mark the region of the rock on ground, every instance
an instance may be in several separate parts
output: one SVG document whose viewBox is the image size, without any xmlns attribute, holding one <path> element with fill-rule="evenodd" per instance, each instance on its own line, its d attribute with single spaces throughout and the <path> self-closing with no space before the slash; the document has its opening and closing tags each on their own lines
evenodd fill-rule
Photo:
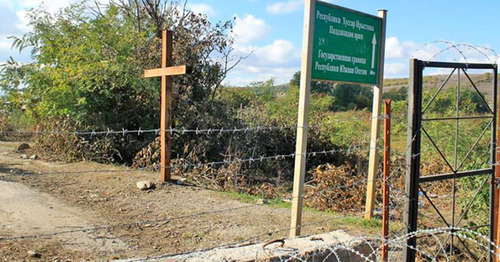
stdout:
<svg viewBox="0 0 500 262">
<path fill-rule="evenodd" d="M 325 261 L 329 262 L 348 261 L 370 261 L 374 258 L 372 252 L 374 251 L 368 242 L 350 235 L 342 230 L 338 230 L 332 232 L 306 237 L 300 237 L 288 239 L 278 239 L 264 243 L 225 247 L 206 251 L 195 252 L 186 254 L 170 256 L 152 260 L 151 261 L 163 262 L 178 261 L 190 262 L 227 261 L 240 261 L 244 262 L 257 261 Z M 136 260 L 121 260 L 124 261 L 138 261 Z"/>
<path fill-rule="evenodd" d="M 136 183 L 138 189 L 142 190 L 146 190 L 153 189 L 155 188 L 155 184 L 153 182 L 149 181 L 140 181 Z"/>
<path fill-rule="evenodd" d="M 23 152 L 28 149 L 30 149 L 30 145 L 26 143 L 22 143 L 18 146 L 17 151 L 19 152 Z"/>
<path fill-rule="evenodd" d="M 35 258 L 39 258 L 41 257 L 40 253 L 37 252 L 33 250 L 29 250 L 28 253 L 29 256 Z"/>
</svg>

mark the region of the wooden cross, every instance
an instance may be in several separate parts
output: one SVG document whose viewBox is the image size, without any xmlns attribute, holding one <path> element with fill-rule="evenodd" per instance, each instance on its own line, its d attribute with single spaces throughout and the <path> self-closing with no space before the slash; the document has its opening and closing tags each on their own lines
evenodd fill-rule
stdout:
<svg viewBox="0 0 500 262">
<path fill-rule="evenodd" d="M 163 182 L 171 180 L 171 132 L 167 132 L 167 128 L 171 128 L 172 108 L 172 91 L 173 81 L 172 76 L 177 75 L 182 75 L 186 74 L 186 65 L 178 66 L 172 66 L 173 36 L 173 32 L 164 30 L 162 33 L 162 53 L 161 68 L 145 70 L 144 73 L 144 77 L 148 78 L 157 77 L 161 77 L 161 108 L 160 131 L 161 153 L 161 178 Z"/>
</svg>

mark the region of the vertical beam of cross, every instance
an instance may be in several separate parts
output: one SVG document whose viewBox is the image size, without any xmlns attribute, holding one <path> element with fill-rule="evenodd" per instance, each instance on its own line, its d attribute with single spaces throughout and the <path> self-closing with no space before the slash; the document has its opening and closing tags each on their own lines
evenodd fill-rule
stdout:
<svg viewBox="0 0 500 262">
<path fill-rule="evenodd" d="M 155 77 L 161 77 L 161 107 L 160 130 L 161 156 L 161 180 L 164 182 L 171 180 L 171 131 L 170 133 L 172 114 L 172 91 L 173 81 L 172 76 L 177 75 L 182 75 L 186 74 L 186 66 L 172 66 L 173 52 L 173 32 L 164 30 L 162 33 L 162 53 L 161 68 L 145 70 L 144 73 L 144 77 L 148 78 Z"/>
<path fill-rule="evenodd" d="M 167 128 L 171 127 L 172 99 L 172 89 L 173 81 L 172 77 L 165 75 L 161 75 L 161 121 L 160 128 L 161 132 L 160 136 L 161 144 L 161 178 L 163 182 L 171 179 L 171 132 L 166 132 Z M 173 34 L 173 31 L 162 31 L 162 69 L 172 65 Z"/>
</svg>

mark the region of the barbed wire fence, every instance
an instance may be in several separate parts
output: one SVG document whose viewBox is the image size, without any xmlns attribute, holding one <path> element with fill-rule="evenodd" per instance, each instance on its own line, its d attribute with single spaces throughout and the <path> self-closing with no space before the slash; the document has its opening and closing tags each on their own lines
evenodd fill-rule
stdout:
<svg viewBox="0 0 500 262">
<path fill-rule="evenodd" d="M 152 224 L 160 224 L 171 221 L 197 217 L 204 217 L 219 213 L 227 213 L 245 209 L 256 208 L 261 205 L 250 204 L 241 207 L 229 208 L 173 217 L 164 219 L 140 221 L 132 223 L 122 223 L 100 226 L 60 231 L 48 234 L 40 234 L 4 237 L 0 238 L 0 242 L 43 237 L 54 237 L 58 235 L 79 232 L 93 232 L 102 231 L 111 232 L 117 228 L 140 228 Z M 295 153 L 281 155 L 261 156 L 250 158 L 242 158 L 234 157 L 230 160 L 202 163 L 189 163 L 170 166 L 174 169 L 213 167 L 238 163 L 250 163 L 268 161 L 279 161 L 295 158 Z M 404 168 L 402 161 L 399 161 L 388 179 L 391 190 L 391 218 L 396 218 L 400 224 L 401 216 L 394 213 L 401 213 L 401 209 L 408 200 L 400 184 L 393 183 L 396 178 L 401 176 L 401 172 Z M 373 253 L 367 256 L 350 247 L 350 243 L 339 243 L 338 245 L 321 247 L 319 249 L 327 249 L 333 256 L 340 257 L 337 253 L 343 250 L 352 252 L 367 261 L 372 261 L 379 258 L 377 246 L 381 246 L 381 239 L 371 237 L 357 240 L 363 243 L 369 243 Z M 118 169 L 83 170 L 72 172 L 46 172 L 30 173 L 16 172 L 2 177 L 34 175 L 75 175 L 87 173 L 134 172 L 143 172 L 147 169 Z M 370 149 L 367 141 L 363 147 L 351 143 L 347 148 L 307 152 L 307 156 L 329 155 L 359 153 L 367 154 Z M 261 132 L 272 129 L 263 126 L 251 129 L 250 128 L 181 130 L 182 133 L 194 133 L 200 135 L 218 135 L 222 133 L 251 132 Z M 334 191 L 344 191 L 366 186 L 368 181 L 362 179 L 353 183 L 341 185 L 337 185 L 314 192 L 315 196 Z M 129 132 L 139 132 L 139 130 L 123 131 L 115 131 L 69 132 L 66 134 L 77 135 L 125 135 Z M 393 233 L 393 237 L 401 241 L 391 241 L 390 255 L 395 256 L 400 253 L 404 240 L 401 239 L 401 230 Z M 275 230 L 245 239 L 242 243 L 253 243 L 262 237 L 277 234 L 286 235 L 291 228 L 287 227 L 279 230 Z M 300 253 L 283 256 L 283 261 L 300 259 Z M 305 228 L 323 223 L 328 223 L 332 218 L 302 225 Z M 404 157 L 407 153 L 394 151 L 393 155 L 397 157 Z M 63 132 L 37 132 L 38 135 L 49 134 L 59 134 Z M 376 179 L 377 184 L 383 183 L 381 172 Z M 429 258 L 433 256 L 422 250 L 422 254 Z M 395 118 L 395 122 L 399 122 L 406 116 L 400 115 L 401 119 Z M 172 255 L 156 256 L 156 258 L 168 257 Z M 193 252 L 183 256 L 193 257 Z M 223 246 L 239 246 L 229 243 Z M 156 130 L 145 130 L 145 132 L 156 132 Z M 344 216 L 338 215 L 339 219 Z"/>
<path fill-rule="evenodd" d="M 179 165 L 177 166 L 173 165 L 172 168 L 183 168 L 224 165 L 245 162 L 249 163 L 267 161 L 277 161 L 295 157 L 294 153 L 286 155 L 262 156 L 254 158 L 244 159 L 235 158 L 230 161 L 222 161 L 206 163 L 190 164 Z M 32 237 L 53 236 L 60 234 L 65 234 L 77 232 L 87 232 L 101 230 L 111 230 L 117 227 L 129 227 L 134 226 L 139 227 L 144 224 L 159 223 L 165 222 L 168 220 L 154 220 L 152 221 L 146 221 L 129 224 L 123 224 L 109 225 L 98 227 L 94 227 L 75 230 L 69 230 L 58 232 L 52 234 L 36 235 L 20 236 L 0 239 L 1 240 L 9 240 L 24 239 Z M 346 149 L 339 149 L 310 152 L 306 153 L 309 156 L 324 155 L 342 153 L 351 153 L 368 152 L 370 148 L 366 147 L 362 148 L 351 145 Z M 77 174 L 99 172 L 136 172 L 144 170 L 121 170 L 112 169 L 108 170 L 86 170 L 74 172 L 51 172 L 39 173 L 36 175 L 58 175 Z M 223 132 L 248 132 L 248 129 L 219 129 L 215 131 L 209 129 L 203 130 L 187 130 L 187 132 L 194 132 L 200 134 L 219 134 Z M 175 217 L 167 219 L 169 220 L 208 215 L 221 212 L 230 212 L 241 208 L 228 209 L 199 213 L 188 216 Z M 366 185 L 367 180 L 361 180 L 355 183 L 347 185 L 338 185 L 329 189 L 338 190 L 342 190 L 351 189 L 357 186 Z M 104 132 L 92 132 L 82 133 L 73 132 L 70 134 L 79 134 L 86 135 L 105 134 Z M 114 132 L 106 132 L 106 135 L 116 134 L 114 135 L 125 135 L 128 131 Z M 404 200 L 394 204 L 396 207 L 404 205 Z M 399 190 L 399 193 L 404 193 L 396 187 L 391 186 L 391 189 Z M 252 130 L 266 130 L 268 129 L 259 127 Z M 381 176 L 377 176 L 377 182 L 381 182 Z M 254 207 L 257 205 L 250 205 L 243 208 L 249 208 Z M 280 231 L 287 232 L 290 228 L 286 228 Z M 39 134 L 46 134 L 50 132 L 36 132 Z M 27 175 L 22 173 L 20 174 L 11 174 L 12 176 L 19 175 Z M 390 176 L 395 176 L 394 171 Z M 322 191 L 318 191 L 317 194 L 323 193 Z M 399 171 L 402 168 L 400 162 Z M 400 156 L 404 156 L 403 152 Z M 54 132 L 49 133 L 54 135 Z M 393 211 L 397 209 L 395 207 Z"/>
<path fill-rule="evenodd" d="M 446 240 L 447 236 L 457 236 L 474 244 L 475 253 L 484 255 L 493 252 L 494 243 L 490 242 L 488 238 L 469 228 L 450 227 L 420 230 L 410 234 L 404 234 L 402 215 L 405 203 L 414 200 L 409 198 L 404 191 L 400 180 L 404 175 L 404 161 L 397 161 L 393 167 L 389 177 L 384 180 L 380 171 L 375 180 L 377 185 L 387 182 L 391 192 L 390 216 L 392 228 L 388 244 L 389 248 L 389 261 L 399 259 L 408 239 L 413 238 L 423 239 L 428 245 L 420 245 L 416 251 L 423 260 L 438 261 L 454 261 L 455 257 L 447 253 Z M 78 232 L 96 232 L 100 231 L 111 232 L 117 228 L 142 228 L 146 225 L 151 224 L 161 225 L 167 222 L 189 218 L 207 217 L 213 214 L 226 213 L 260 207 L 257 203 L 242 206 L 194 213 L 186 215 L 128 223 L 120 223 L 67 230 L 63 230 L 51 233 L 14 236 L 0 236 L 0 242 L 47 237 L 51 237 Z M 345 251 L 363 261 L 381 261 L 380 252 L 383 238 L 374 236 L 365 236 L 332 245 L 320 245 L 312 256 L 327 252 L 326 262 L 328 257 L 334 257 L 341 261 L 341 253 Z M 233 154 L 220 161 L 194 163 L 190 162 L 182 163 L 176 162 L 167 168 L 175 170 L 210 168 L 244 163 L 250 165 L 270 161 L 292 161 L 296 155 L 293 151 L 287 154 L 279 154 L 244 157 Z M 90 130 L 66 131 L 62 130 L 48 131 L 30 131 L 18 130 L 0 131 L 0 134 L 37 136 L 50 135 L 72 135 L 80 137 L 109 136 L 118 136 L 150 134 L 159 135 L 160 129 L 142 129 L 128 130 L 124 128 L 120 130 Z M 217 136 L 237 134 L 260 133 L 276 130 L 294 131 L 296 126 L 278 126 L 230 127 L 198 128 L 194 129 L 174 128 L 164 131 L 173 134 L 183 135 L 188 134 L 200 136 Z M 194 257 L 202 251 L 235 247 L 250 243 L 254 244 L 264 237 L 279 234 L 284 237 L 290 231 L 290 227 L 283 228 L 248 237 L 238 243 L 228 243 L 193 252 L 174 254 L 168 254 L 138 259 L 129 261 L 138 261 L 174 257 L 179 260 L 187 260 Z M 76 175 L 90 173 L 115 173 L 142 172 L 149 171 L 145 166 L 141 168 L 127 168 L 93 169 L 70 172 L 33 172 L 18 170 L 0 176 L 2 180 L 12 177 L 36 175 Z M 366 154 L 371 150 L 365 134 L 365 142 L 347 145 L 342 148 L 307 152 L 307 157 L 328 156 L 335 156 L 339 154 Z M 311 195 L 304 193 L 303 197 L 309 197 L 327 195 L 333 191 L 349 191 L 360 192 L 359 188 L 365 187 L 369 181 L 361 179 L 352 183 L 331 185 L 316 191 Z M 298 250 L 279 257 L 279 261 L 307 261 L 306 257 Z M 257 258 L 270 256 L 269 250 L 261 246 L 257 251 L 252 250 L 248 253 Z M 336 217 L 301 225 L 305 228 L 329 222 L 333 219 L 345 217 L 337 214 Z M 391 155 L 395 158 L 403 159 L 407 156 L 409 148 L 401 151 L 391 150 Z M 393 123 L 405 123 L 406 114 L 391 117 Z M 363 253 L 352 247 L 361 244 L 369 247 L 369 252 Z M 473 48 L 468 45 L 453 45 L 447 49 L 455 49 L 461 47 Z M 354 119 L 369 122 L 370 117 L 362 117 Z M 158 171 L 161 166 L 155 165 L 151 170 Z M 321 130 L 321 126 L 314 126 L 308 128 Z M 379 206 L 381 201 L 376 201 Z M 383 115 L 380 119 L 387 117 Z M 489 163 L 495 165 L 500 163 Z M 496 149 L 491 146 L 491 150 Z"/>
</svg>

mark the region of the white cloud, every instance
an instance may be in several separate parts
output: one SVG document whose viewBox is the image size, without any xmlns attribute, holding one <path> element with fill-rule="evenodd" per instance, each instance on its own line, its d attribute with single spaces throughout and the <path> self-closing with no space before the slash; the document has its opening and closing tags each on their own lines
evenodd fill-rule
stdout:
<svg viewBox="0 0 500 262">
<path fill-rule="evenodd" d="M 441 47 L 433 43 L 424 44 L 411 41 L 400 42 L 397 37 L 387 37 L 386 42 L 385 55 L 386 59 L 404 59 L 417 58 L 423 60 L 428 60 L 440 52 Z"/>
<path fill-rule="evenodd" d="M 6 36 L 0 36 L 0 52 L 5 52 L 10 50 L 11 48 L 12 43 L 11 42 Z"/>
<path fill-rule="evenodd" d="M 385 53 L 385 57 L 389 59 L 399 59 L 404 57 L 404 48 L 400 43 L 397 37 L 390 37 L 386 39 Z"/>
<path fill-rule="evenodd" d="M 31 27 L 30 28 L 29 21 L 30 23 L 26 10 L 20 10 L 16 12 L 16 16 L 18 20 L 16 24 L 15 23 L 15 28 L 22 32 L 23 33 L 30 31 Z"/>
<path fill-rule="evenodd" d="M 77 0 L 23 0 L 19 1 L 9 0 L 0 0 L 0 4 L 4 4 L 8 6 L 14 12 L 15 10 L 16 20 L 17 21 L 13 21 L 14 25 L 14 28 L 18 30 L 20 34 L 22 34 L 32 29 L 28 24 L 29 22 L 28 14 L 27 10 L 32 8 L 36 8 L 41 6 L 47 9 L 49 12 L 54 13 L 58 11 L 62 8 L 66 7 L 73 3 L 77 2 Z"/>
<path fill-rule="evenodd" d="M 236 17 L 235 24 L 233 28 L 233 34 L 235 37 L 235 45 L 247 45 L 257 40 L 262 39 L 268 35 L 266 34 L 270 31 L 270 27 L 266 24 L 264 20 L 256 18 L 252 15 L 246 15 L 243 19 L 237 16 Z"/>
<path fill-rule="evenodd" d="M 10 9 L 13 9 L 14 8 L 13 5 L 12 1 L 8 0 L 0 0 L 0 6 L 2 6 L 6 7 Z"/>
<path fill-rule="evenodd" d="M 384 70 L 385 78 L 406 78 L 409 74 L 409 58 L 417 58 L 423 60 L 447 61 L 454 62 L 466 62 L 465 57 L 468 63 L 489 63 L 497 61 L 500 62 L 500 57 L 495 57 L 495 54 L 488 45 L 482 47 L 474 46 L 471 44 L 460 44 L 443 41 L 439 41 L 428 43 L 420 43 L 412 41 L 401 41 L 398 37 L 388 37 L 386 43 L 386 58 Z M 247 59 L 242 62 L 228 77 L 227 82 L 234 85 L 243 86 L 248 84 L 253 81 L 262 81 L 267 80 L 272 77 L 276 79 L 276 84 L 286 83 L 300 67 L 300 50 L 294 46 L 292 42 L 282 39 L 278 39 L 268 45 L 257 48 L 253 54 Z M 449 69 L 426 69 L 423 75 L 450 74 Z M 249 45 L 246 45 L 244 50 L 250 50 Z"/>
<path fill-rule="evenodd" d="M 303 2 L 303 0 L 290 0 L 287 2 L 279 2 L 267 5 L 266 10 L 268 13 L 275 14 L 281 14 L 294 12 L 300 10 L 302 6 Z"/>
<path fill-rule="evenodd" d="M 483 47 L 465 43 L 456 43 L 448 41 L 436 41 L 428 43 L 419 43 L 411 41 L 400 42 L 397 37 L 388 37 L 386 44 L 386 53 L 385 76 L 390 78 L 397 77 L 408 77 L 409 64 L 408 61 L 410 58 L 414 58 L 426 61 L 430 60 L 435 61 L 439 61 L 467 63 L 494 63 L 499 60 L 494 51 L 487 45 Z M 428 75 L 449 74 L 449 69 L 425 69 L 424 74 Z"/>
<path fill-rule="evenodd" d="M 423 60 L 429 60 L 433 59 L 435 55 L 437 55 L 440 51 L 440 47 L 439 49 L 436 45 L 430 44 L 424 44 L 408 41 L 410 42 L 405 42 L 404 45 L 407 50 L 408 54 L 408 58 L 415 58 Z"/>
<path fill-rule="evenodd" d="M 288 83 L 293 76 L 293 74 L 299 70 L 299 67 L 260 67 L 258 72 L 249 72 L 247 68 L 240 67 L 231 73 L 225 81 L 224 85 L 241 86 L 246 86 L 252 82 L 261 81 L 265 81 L 274 78 L 276 84 Z"/>
<path fill-rule="evenodd" d="M 13 57 L 15 61 L 22 62 L 29 62 L 31 61 L 30 52 L 25 52 L 19 53 L 16 49 L 12 49 L 12 40 L 8 39 L 8 35 L 1 34 L 0 37 L 0 63 L 5 63 L 9 57 Z"/>
<path fill-rule="evenodd" d="M 246 68 L 248 69 L 246 70 L 252 73 L 258 73 L 262 70 L 260 68 L 253 66 L 247 66 Z"/>
<path fill-rule="evenodd" d="M 259 62 L 265 64 L 290 64 L 290 62 L 297 62 L 298 59 L 300 59 L 300 53 L 298 49 L 294 47 L 294 45 L 290 41 L 278 39 L 274 41 L 271 45 L 265 46 L 261 48 L 256 51 L 255 55 Z"/>
<path fill-rule="evenodd" d="M 294 46 L 292 42 L 283 39 L 279 39 L 267 45 L 256 49 L 254 53 L 250 55 L 247 59 L 243 60 L 228 77 L 225 84 L 240 86 L 244 86 L 255 81 L 264 81 L 273 78 L 275 79 L 277 84 L 288 83 L 295 72 L 299 70 L 300 66 L 300 50 Z"/>
<path fill-rule="evenodd" d="M 429 43 L 421 44 L 413 42 L 407 42 L 403 43 L 404 47 L 408 50 L 408 57 L 417 58 L 423 60 L 425 60 L 459 62 L 476 63 L 493 63 L 497 60 L 496 53 L 487 46 L 479 46 L 467 43 L 456 43 L 448 41 L 437 41 Z"/>
<path fill-rule="evenodd" d="M 207 4 L 204 4 L 200 3 L 200 4 L 192 3 L 193 4 L 188 4 L 188 9 L 189 9 L 195 13 L 198 13 L 205 14 L 208 16 L 216 16 L 216 12 L 213 8 L 213 7 Z"/>
<path fill-rule="evenodd" d="M 244 86 L 255 81 L 263 81 L 274 78 L 278 84 L 287 83 L 300 66 L 300 50 L 296 48 L 292 42 L 284 39 L 277 39 L 270 43 L 262 46 L 261 43 L 255 43 L 259 40 L 265 40 L 271 29 L 264 20 L 257 18 L 251 14 L 243 17 L 243 18 L 236 16 L 236 21 L 233 30 L 233 35 L 235 38 L 234 48 L 243 55 L 251 55 L 241 62 L 230 74 L 224 83 L 229 85 Z"/>
<path fill-rule="evenodd" d="M 23 8 L 31 8 L 38 7 L 43 4 L 43 6 L 48 7 L 49 11 L 53 12 L 57 11 L 62 8 L 69 6 L 71 3 L 75 3 L 77 1 L 75 0 L 22 0 L 20 1 L 15 1 Z"/>
<path fill-rule="evenodd" d="M 408 63 L 396 62 L 394 63 L 386 63 L 384 67 L 384 76 L 387 77 L 391 78 L 394 77 L 399 77 L 403 75 L 408 73 L 409 67 L 408 68 Z"/>
</svg>

